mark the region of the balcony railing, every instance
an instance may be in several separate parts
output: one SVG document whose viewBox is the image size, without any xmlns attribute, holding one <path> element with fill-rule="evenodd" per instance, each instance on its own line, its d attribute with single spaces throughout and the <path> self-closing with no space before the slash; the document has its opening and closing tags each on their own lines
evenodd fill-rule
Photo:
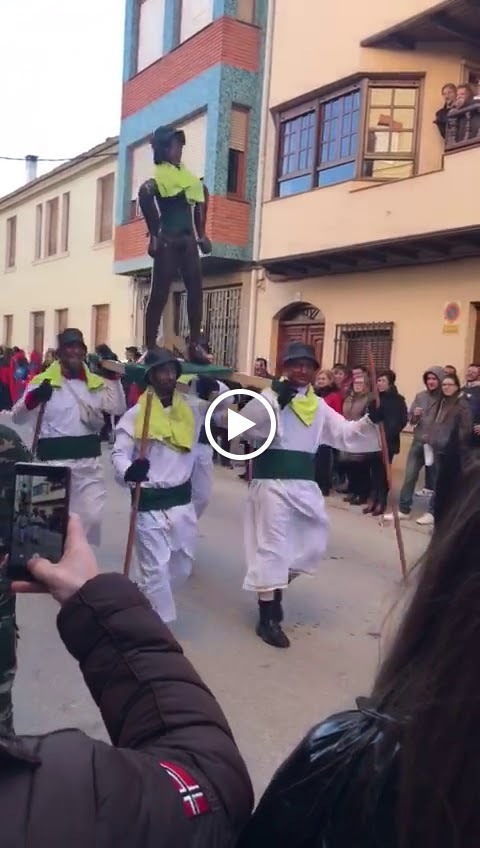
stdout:
<svg viewBox="0 0 480 848">
<path fill-rule="evenodd" d="M 445 140 L 445 149 L 449 151 L 461 149 L 480 144 L 480 100 L 458 109 L 454 109 L 449 112 L 448 116 Z"/>
</svg>

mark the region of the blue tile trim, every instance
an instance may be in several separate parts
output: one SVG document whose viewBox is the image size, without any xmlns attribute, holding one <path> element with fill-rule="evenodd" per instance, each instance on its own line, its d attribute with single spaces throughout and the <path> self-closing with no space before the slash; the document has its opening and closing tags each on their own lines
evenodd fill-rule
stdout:
<svg viewBox="0 0 480 848">
<path fill-rule="evenodd" d="M 127 82 L 135 73 L 134 63 L 136 58 L 137 32 L 138 21 L 137 18 L 137 5 L 136 0 L 126 0 L 125 12 L 124 35 L 123 72 L 123 83 Z"/>
<path fill-rule="evenodd" d="M 178 28 L 178 19 L 180 12 L 180 4 L 181 0 L 165 0 L 164 38 L 164 54 L 168 53 L 177 46 Z"/>
</svg>

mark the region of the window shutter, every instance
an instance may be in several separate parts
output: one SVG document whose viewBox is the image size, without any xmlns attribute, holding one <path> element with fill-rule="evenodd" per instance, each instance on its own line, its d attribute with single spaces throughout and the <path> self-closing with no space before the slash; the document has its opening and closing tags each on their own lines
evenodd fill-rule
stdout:
<svg viewBox="0 0 480 848">
<path fill-rule="evenodd" d="M 137 72 L 141 71 L 160 58 L 163 54 L 164 21 L 165 15 L 165 0 L 145 0 L 139 7 Z"/>
<path fill-rule="evenodd" d="M 254 23 L 255 11 L 255 0 L 237 0 L 237 5 L 236 18 L 241 21 L 248 23 Z"/>
<path fill-rule="evenodd" d="M 151 143 L 147 142 L 132 149 L 132 188 L 131 199 L 136 201 L 139 188 L 145 181 L 153 176 L 153 157 Z"/>
<path fill-rule="evenodd" d="M 242 152 L 246 152 L 248 127 L 248 111 L 234 107 L 233 106 L 231 113 L 230 140 L 230 148 Z"/>
<path fill-rule="evenodd" d="M 175 127 L 184 131 L 186 139 L 186 143 L 183 151 L 182 162 L 192 173 L 198 177 L 203 178 L 205 174 L 206 152 L 207 114 L 202 112 L 202 114 L 180 126 Z"/>
<path fill-rule="evenodd" d="M 213 20 L 213 0 L 182 0 L 181 9 L 180 42 L 183 42 L 208 25 Z"/>
</svg>

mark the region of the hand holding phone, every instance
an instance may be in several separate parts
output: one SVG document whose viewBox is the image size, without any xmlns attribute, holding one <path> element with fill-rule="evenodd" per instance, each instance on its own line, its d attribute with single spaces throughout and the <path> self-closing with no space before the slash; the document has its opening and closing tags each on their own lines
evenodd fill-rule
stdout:
<svg viewBox="0 0 480 848">
<path fill-rule="evenodd" d="M 35 558 L 28 563 L 30 577 L 29 581 L 13 581 L 11 585 L 12 591 L 19 594 L 28 593 L 50 593 L 60 604 L 64 603 L 89 580 L 98 575 L 98 566 L 93 552 L 88 543 L 78 516 L 72 515 L 69 520 L 64 553 L 59 563 L 55 566 L 48 560 L 40 558 Z"/>
<path fill-rule="evenodd" d="M 6 575 L 10 580 L 33 580 L 26 564 L 35 556 L 46 559 L 53 563 L 58 563 L 63 555 L 68 523 L 70 491 L 70 468 L 36 463 L 16 463 L 15 468 L 14 489 L 11 507 L 11 517 L 8 550 L 9 554 Z"/>
</svg>

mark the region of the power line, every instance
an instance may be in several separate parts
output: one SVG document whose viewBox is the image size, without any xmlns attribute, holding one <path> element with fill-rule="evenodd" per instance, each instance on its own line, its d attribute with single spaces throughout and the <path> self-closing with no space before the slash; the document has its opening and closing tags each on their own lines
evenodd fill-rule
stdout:
<svg viewBox="0 0 480 848">
<path fill-rule="evenodd" d="M 74 157 L 54 158 L 35 157 L 35 161 L 40 162 L 70 162 L 79 159 L 83 160 L 93 158 L 100 158 L 111 157 L 112 153 L 98 153 L 96 154 L 78 155 Z M 26 158 L 25 156 L 21 157 L 4 156 L 0 154 L 0 161 L 12 161 L 25 162 Z"/>
</svg>

